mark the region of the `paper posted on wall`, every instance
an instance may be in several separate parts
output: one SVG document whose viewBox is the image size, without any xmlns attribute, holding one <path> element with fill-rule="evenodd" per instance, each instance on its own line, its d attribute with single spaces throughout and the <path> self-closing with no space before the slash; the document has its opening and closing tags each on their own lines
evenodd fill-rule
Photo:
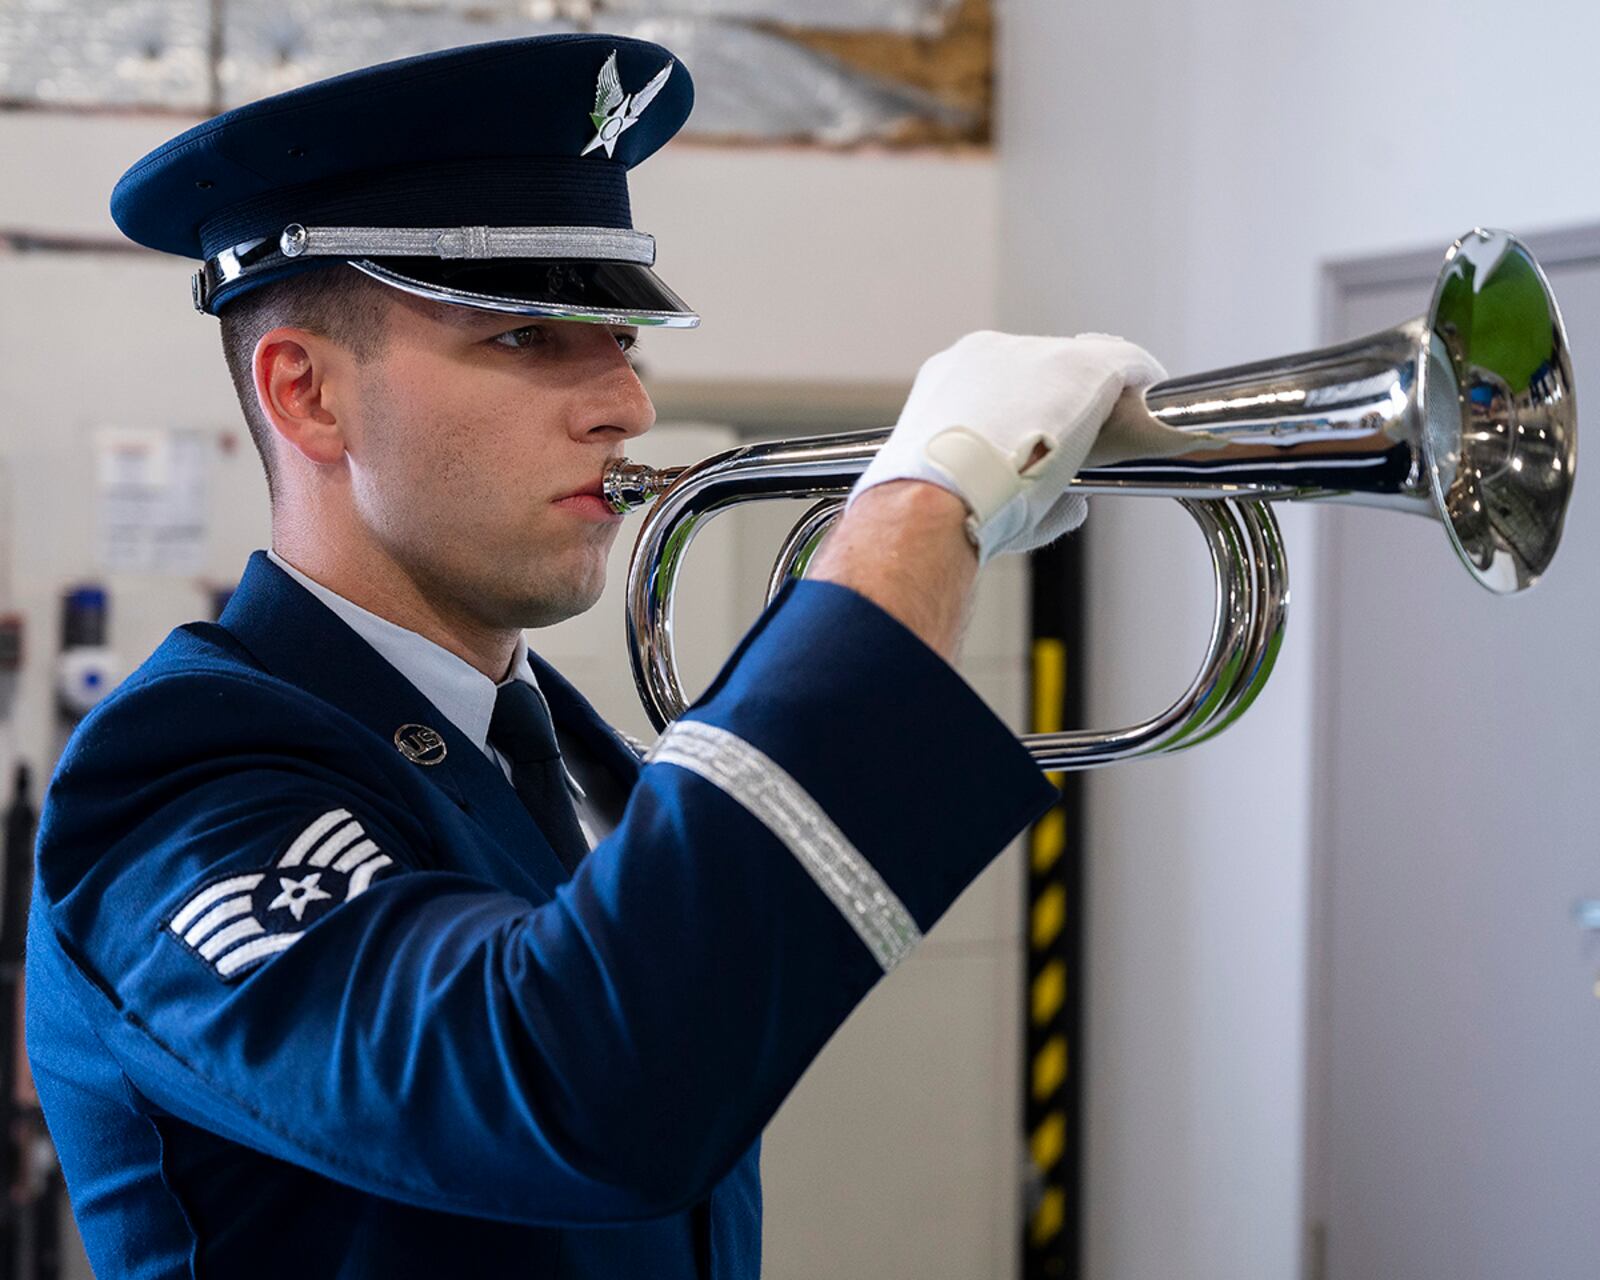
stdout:
<svg viewBox="0 0 1600 1280">
<path fill-rule="evenodd" d="M 96 432 L 96 474 L 98 514 L 98 559 L 102 570 L 186 574 L 200 573 L 206 565 L 207 519 L 206 476 L 211 440 L 202 430 L 107 427 Z"/>
</svg>

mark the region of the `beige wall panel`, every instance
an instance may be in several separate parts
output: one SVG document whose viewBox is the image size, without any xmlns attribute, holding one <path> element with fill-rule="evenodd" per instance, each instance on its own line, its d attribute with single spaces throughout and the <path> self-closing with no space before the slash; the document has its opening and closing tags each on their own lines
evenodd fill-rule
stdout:
<svg viewBox="0 0 1600 1280">
<path fill-rule="evenodd" d="M 995 945 L 960 956 L 919 951 L 879 986 L 823 1052 L 769 1128 L 762 1163 L 767 1202 L 764 1239 L 766 1280 L 872 1277 L 876 1280 L 981 1280 L 1012 1275 L 1016 1231 L 1018 1059 L 1016 1040 L 1021 952 Z"/>
</svg>

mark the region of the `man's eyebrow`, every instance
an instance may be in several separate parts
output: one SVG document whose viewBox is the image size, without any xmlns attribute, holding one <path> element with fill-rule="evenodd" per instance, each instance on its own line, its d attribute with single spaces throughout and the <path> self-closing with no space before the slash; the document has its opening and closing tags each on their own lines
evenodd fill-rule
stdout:
<svg viewBox="0 0 1600 1280">
<path fill-rule="evenodd" d="M 471 331 L 502 327 L 517 327 L 517 321 L 526 326 L 552 322 L 562 324 L 573 322 L 555 320 L 551 317 L 544 317 L 497 311 L 490 309 L 456 305 L 429 300 L 434 317 L 441 322 L 461 330 Z M 607 324 L 603 326 L 613 332 L 637 335 L 639 326 L 630 324 Z"/>
<path fill-rule="evenodd" d="M 475 329 L 505 322 L 509 323 L 521 318 L 516 315 L 483 308 L 468 307 L 436 302 L 433 306 L 435 319 L 459 329 Z"/>
</svg>

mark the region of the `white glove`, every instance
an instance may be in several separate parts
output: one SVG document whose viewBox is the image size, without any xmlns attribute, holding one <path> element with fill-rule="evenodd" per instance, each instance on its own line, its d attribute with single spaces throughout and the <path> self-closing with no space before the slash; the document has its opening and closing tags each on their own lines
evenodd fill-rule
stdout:
<svg viewBox="0 0 1600 1280">
<path fill-rule="evenodd" d="M 875 484 L 898 479 L 918 479 L 938 484 L 962 498 L 971 512 L 968 523 L 982 563 L 1003 551 L 1024 551 L 1044 545 L 1081 524 L 1086 514 L 1086 498 L 1065 489 L 1086 460 L 1101 428 L 1125 390 L 1143 388 L 1166 378 L 1166 371 L 1147 351 L 1122 339 L 1097 333 L 1065 338 L 1021 336 L 983 331 L 967 335 L 923 364 L 893 432 L 853 488 L 850 500 Z M 1142 401 L 1134 412 L 1161 431 L 1167 431 L 1142 411 Z M 1041 445 L 1047 452 L 1030 466 L 1028 461 Z"/>
</svg>

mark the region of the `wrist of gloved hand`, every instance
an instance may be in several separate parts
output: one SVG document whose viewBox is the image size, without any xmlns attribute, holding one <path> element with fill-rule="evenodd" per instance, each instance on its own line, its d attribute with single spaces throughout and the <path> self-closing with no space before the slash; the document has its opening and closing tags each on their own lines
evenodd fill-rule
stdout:
<svg viewBox="0 0 1600 1280">
<path fill-rule="evenodd" d="M 896 428 L 853 488 L 851 497 L 889 479 L 915 479 L 939 485 L 960 497 L 969 509 L 968 531 L 982 563 L 1003 551 L 1025 551 L 1045 544 L 1083 523 L 1087 500 L 1065 488 L 1086 458 L 1104 421 L 1126 389 L 1146 386 L 1166 375 L 1150 354 L 1118 338 L 1092 333 L 1070 339 L 1027 337 L 985 332 L 969 335 L 923 364 Z"/>
<path fill-rule="evenodd" d="M 963 527 L 978 556 L 980 565 L 1005 550 L 1026 549 L 1012 545 L 1028 530 L 1032 518 L 1025 491 L 1029 483 L 1009 460 L 990 449 L 980 437 L 956 427 L 930 441 L 927 450 L 904 458 L 879 452 L 852 490 L 850 500 L 877 484 L 899 480 L 916 480 L 937 485 L 961 499 L 969 511 Z M 1045 541 L 1051 541 L 1080 525 L 1086 514 L 1086 500 L 1080 495 L 1065 493 L 1058 498 Z"/>
<path fill-rule="evenodd" d="M 967 507 L 966 531 L 982 562 L 994 553 L 995 542 L 1013 534 L 1027 515 L 1018 501 L 1023 481 L 1015 464 L 972 431 L 953 426 L 914 449 L 895 448 L 886 443 L 853 487 L 851 499 L 877 484 L 895 480 L 918 480 L 936 485 L 956 495 Z"/>
</svg>

